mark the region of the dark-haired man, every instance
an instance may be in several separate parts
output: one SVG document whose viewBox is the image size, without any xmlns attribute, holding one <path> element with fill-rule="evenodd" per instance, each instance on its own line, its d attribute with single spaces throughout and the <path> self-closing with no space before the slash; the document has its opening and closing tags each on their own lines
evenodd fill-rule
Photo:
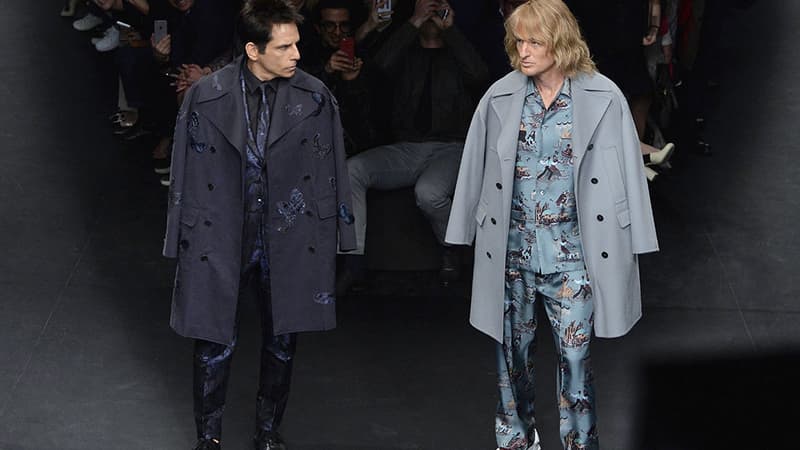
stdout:
<svg viewBox="0 0 800 450">
<path fill-rule="evenodd" d="M 240 300 L 254 298 L 261 312 L 262 348 L 254 443 L 256 450 L 286 449 L 278 430 L 287 402 L 297 332 L 329 329 L 335 326 L 334 276 L 337 239 L 342 250 L 354 248 L 353 220 L 338 109 L 332 95 L 320 81 L 297 68 L 299 35 L 296 24 L 302 19 L 289 4 L 281 0 L 245 1 L 238 27 L 245 54 L 220 70 L 198 81 L 187 93 L 177 119 L 164 255 L 179 258 L 172 306 L 171 327 L 181 335 L 195 339 L 194 364 L 194 409 L 198 440 L 196 450 L 220 449 L 221 427 L 230 362 L 237 338 L 237 311 Z"/>
<path fill-rule="evenodd" d="M 365 149 L 374 143 L 375 133 L 370 120 L 370 109 L 369 76 L 365 71 L 364 62 L 361 57 L 361 49 L 356 49 L 356 41 L 352 39 L 351 54 L 341 48 L 342 39 L 353 38 L 354 29 L 351 20 L 357 14 L 352 0 L 320 0 L 317 4 L 314 19 L 315 38 L 306 43 L 306 52 L 299 66 L 324 82 L 335 96 L 339 103 L 344 131 L 347 154 L 352 155 Z"/>
</svg>

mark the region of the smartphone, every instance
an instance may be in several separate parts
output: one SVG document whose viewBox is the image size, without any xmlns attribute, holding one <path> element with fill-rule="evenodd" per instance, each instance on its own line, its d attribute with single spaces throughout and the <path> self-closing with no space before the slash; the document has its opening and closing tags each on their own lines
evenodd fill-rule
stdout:
<svg viewBox="0 0 800 450">
<path fill-rule="evenodd" d="M 161 41 L 167 34 L 167 20 L 154 20 L 154 41 L 157 43 Z"/>
<path fill-rule="evenodd" d="M 386 20 L 390 18 L 392 13 L 392 0 L 385 0 L 384 5 L 377 8 L 376 12 L 380 18 Z M 377 4 L 379 0 L 376 0 L 376 4 Z"/>
<path fill-rule="evenodd" d="M 346 37 L 342 38 L 339 44 L 339 48 L 342 52 L 346 53 L 351 60 L 355 60 L 355 39 L 352 37 Z"/>
<path fill-rule="evenodd" d="M 449 14 L 449 8 L 445 8 L 445 9 L 437 11 L 438 14 L 441 19 L 441 20 L 445 21 Z"/>
</svg>

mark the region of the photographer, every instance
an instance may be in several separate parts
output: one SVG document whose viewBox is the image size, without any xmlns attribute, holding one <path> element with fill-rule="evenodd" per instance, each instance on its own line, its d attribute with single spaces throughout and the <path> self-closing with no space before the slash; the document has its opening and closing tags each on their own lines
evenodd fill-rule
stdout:
<svg viewBox="0 0 800 450">
<path fill-rule="evenodd" d="M 375 63 L 389 79 L 390 87 L 385 88 L 394 93 L 393 106 L 390 116 L 394 143 L 373 148 L 347 160 L 352 189 L 357 239 L 357 248 L 354 254 L 345 256 L 345 269 L 340 276 L 337 291 L 341 294 L 365 276 L 364 254 L 367 216 L 366 194 L 368 189 L 390 190 L 414 186 L 417 204 L 430 222 L 438 241 L 443 245 L 453 192 L 467 128 L 475 105 L 473 94 L 488 78 L 486 65 L 464 36 L 454 25 L 455 12 L 448 2 L 436 0 L 417 0 L 413 14 L 409 20 L 397 28 L 376 54 Z M 447 280 L 458 277 L 459 263 L 455 249 L 444 246 L 441 276 Z"/>
</svg>

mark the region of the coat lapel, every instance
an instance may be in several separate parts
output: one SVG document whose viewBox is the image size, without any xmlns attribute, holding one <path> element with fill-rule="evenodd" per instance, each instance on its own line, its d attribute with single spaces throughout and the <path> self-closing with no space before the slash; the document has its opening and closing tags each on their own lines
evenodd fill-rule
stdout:
<svg viewBox="0 0 800 450">
<path fill-rule="evenodd" d="M 326 99 L 321 93 L 313 90 L 306 82 L 306 74 L 299 71 L 287 82 L 281 85 L 277 92 L 271 120 L 268 141 L 270 147 L 290 130 L 310 116 L 318 115 L 325 105 Z"/>
<path fill-rule="evenodd" d="M 244 118 L 244 104 L 239 77 L 241 65 L 241 56 L 234 63 L 211 75 L 212 79 L 210 84 L 203 85 L 197 95 L 196 110 L 209 121 L 241 155 L 244 155 L 244 148 L 246 144 L 246 126 Z"/>
<path fill-rule="evenodd" d="M 510 169 L 513 173 L 513 167 L 506 167 L 513 164 L 516 158 L 516 142 L 518 138 L 520 120 L 525 97 L 527 77 L 516 71 L 502 80 L 502 84 L 498 86 L 491 101 L 492 109 L 497 116 L 501 124 L 501 128 L 497 137 L 496 148 L 503 167 L 503 173 L 508 173 Z"/>
<path fill-rule="evenodd" d="M 575 125 L 572 130 L 573 147 L 575 150 L 576 166 L 579 170 L 585 152 L 597 128 L 611 101 L 612 93 L 606 84 L 600 82 L 598 74 L 592 75 L 580 75 L 572 79 L 573 115 L 573 121 Z"/>
</svg>

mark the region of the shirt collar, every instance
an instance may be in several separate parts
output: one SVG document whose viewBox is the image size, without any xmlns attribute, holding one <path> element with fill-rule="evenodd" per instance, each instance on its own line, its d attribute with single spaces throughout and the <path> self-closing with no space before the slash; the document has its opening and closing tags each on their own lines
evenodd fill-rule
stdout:
<svg viewBox="0 0 800 450">
<path fill-rule="evenodd" d="M 283 78 L 277 78 L 264 82 L 258 79 L 251 71 L 246 63 L 246 59 L 243 59 L 242 66 L 242 72 L 244 76 L 246 90 L 251 94 L 257 94 L 260 86 L 264 85 L 271 88 L 276 93 L 282 79 Z"/>
<path fill-rule="evenodd" d="M 533 78 L 529 77 L 527 85 L 526 97 L 533 95 L 537 99 L 541 99 L 541 95 L 535 85 Z M 571 80 L 569 77 L 565 77 L 565 78 L 558 96 L 556 97 L 566 96 L 567 98 L 571 98 Z"/>
</svg>

